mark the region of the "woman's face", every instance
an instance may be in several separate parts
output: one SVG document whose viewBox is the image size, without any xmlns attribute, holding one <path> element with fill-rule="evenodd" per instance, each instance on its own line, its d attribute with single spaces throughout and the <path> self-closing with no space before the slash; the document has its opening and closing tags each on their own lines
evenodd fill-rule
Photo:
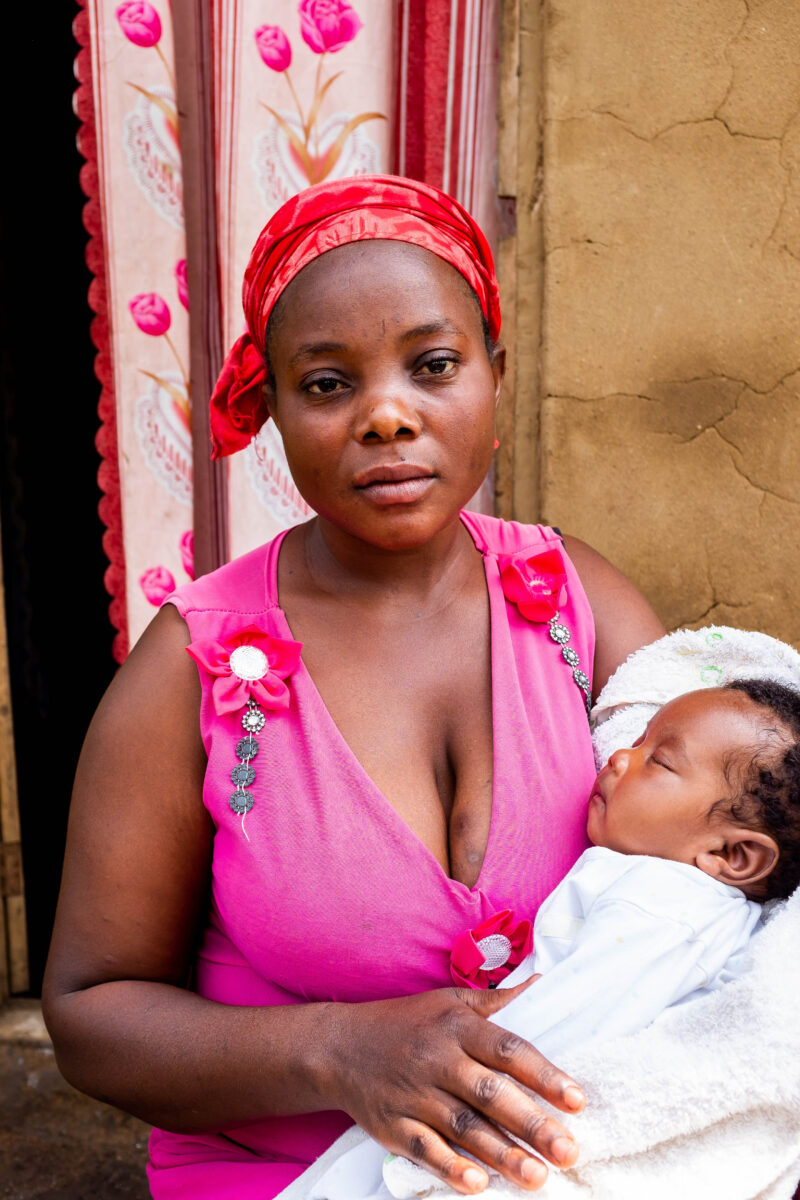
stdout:
<svg viewBox="0 0 800 1200">
<path fill-rule="evenodd" d="M 328 252 L 302 270 L 283 293 L 271 324 L 268 350 L 275 386 L 268 405 L 282 436 L 293 479 L 304 498 L 323 520 L 365 542 L 389 549 L 406 549 L 423 544 L 450 523 L 478 488 L 489 467 L 493 449 L 495 407 L 502 379 L 503 352 L 490 361 L 484 340 L 480 309 L 461 274 L 434 254 L 415 246 L 389 240 L 348 244 Z"/>
</svg>

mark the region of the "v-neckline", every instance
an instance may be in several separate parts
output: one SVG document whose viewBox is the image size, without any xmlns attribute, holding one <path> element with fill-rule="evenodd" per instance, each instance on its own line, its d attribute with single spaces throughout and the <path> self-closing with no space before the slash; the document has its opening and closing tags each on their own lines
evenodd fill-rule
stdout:
<svg viewBox="0 0 800 1200">
<path fill-rule="evenodd" d="M 489 603 L 490 676 L 492 730 L 492 796 L 488 837 L 481 866 L 475 882 L 471 887 L 448 874 L 436 856 L 401 815 L 368 773 L 333 718 L 301 654 L 300 665 L 293 675 L 302 679 L 323 720 L 328 726 L 331 734 L 367 785 L 385 819 L 390 820 L 432 865 L 434 870 L 447 885 L 471 895 L 482 891 L 498 825 L 497 758 L 497 731 L 501 726 L 497 709 L 498 701 L 494 685 L 498 614 L 497 607 L 503 596 L 490 577 L 488 554 L 478 543 L 471 525 L 462 512 L 460 519 L 482 560 L 486 592 Z M 280 600 L 278 577 L 280 555 L 286 536 L 291 530 L 283 530 L 274 540 L 273 552 L 267 559 L 267 595 L 273 611 L 277 613 L 288 637 L 294 640 L 294 635 Z"/>
</svg>

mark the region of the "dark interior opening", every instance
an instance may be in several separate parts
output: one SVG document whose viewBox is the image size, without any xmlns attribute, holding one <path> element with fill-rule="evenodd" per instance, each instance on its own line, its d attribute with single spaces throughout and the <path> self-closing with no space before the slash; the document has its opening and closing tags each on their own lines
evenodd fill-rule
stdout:
<svg viewBox="0 0 800 1200">
<path fill-rule="evenodd" d="M 3 18 L 8 52 L 4 66 L 4 186 L 0 194 L 0 388 L 3 400 L 0 433 L 0 518 L 28 925 L 32 994 L 38 996 L 57 897 L 71 785 L 82 739 L 93 711 L 113 673 L 112 636 L 103 576 L 107 563 L 101 545 L 103 527 L 98 516 L 97 453 L 94 443 L 100 387 L 94 375 L 87 295 L 90 277 L 83 258 L 87 237 L 80 218 L 84 200 L 77 175 L 83 161 L 76 148 L 77 120 L 72 110 L 76 46 L 70 26 L 75 9 L 66 8 L 57 22 L 48 18 L 46 32 L 27 6 L 11 6 Z M 103 797 L 97 797 L 97 821 L 103 821 Z"/>
</svg>

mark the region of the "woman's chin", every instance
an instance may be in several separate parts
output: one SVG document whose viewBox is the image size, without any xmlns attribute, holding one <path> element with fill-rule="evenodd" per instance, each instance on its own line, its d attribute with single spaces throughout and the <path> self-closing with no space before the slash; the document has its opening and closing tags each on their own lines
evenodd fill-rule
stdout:
<svg viewBox="0 0 800 1200">
<path fill-rule="evenodd" d="M 378 550 L 393 551 L 411 551 L 428 545 L 446 528 L 458 523 L 461 506 L 452 507 L 435 504 L 426 496 L 416 503 L 406 503 L 373 505 L 368 501 L 364 504 L 359 504 L 357 510 L 344 513 L 329 510 L 319 513 L 321 520 L 341 534 L 359 541 Z"/>
</svg>

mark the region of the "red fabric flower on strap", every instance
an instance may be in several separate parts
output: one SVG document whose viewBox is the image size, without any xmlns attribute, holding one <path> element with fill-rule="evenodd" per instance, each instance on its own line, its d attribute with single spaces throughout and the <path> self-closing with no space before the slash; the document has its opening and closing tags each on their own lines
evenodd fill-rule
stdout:
<svg viewBox="0 0 800 1200">
<path fill-rule="evenodd" d="M 288 639 L 278 639 L 267 634 L 253 624 L 219 640 L 210 639 L 192 642 L 186 649 L 190 656 L 215 678 L 212 688 L 212 694 L 215 710 L 220 715 L 241 710 L 251 699 L 264 708 L 273 709 L 287 708 L 289 701 L 289 690 L 284 682 L 296 669 L 299 663 L 302 644 Z"/>
<path fill-rule="evenodd" d="M 516 604 L 523 617 L 532 622 L 549 622 L 565 604 L 567 599 L 567 578 L 561 553 L 557 548 L 551 548 L 525 559 L 519 557 L 501 556 L 498 561 L 503 591 L 507 599 Z"/>
<path fill-rule="evenodd" d="M 486 988 L 501 981 L 532 951 L 532 924 L 526 919 L 517 921 L 511 910 L 501 910 L 471 930 L 467 930 L 456 938 L 451 951 L 451 977 L 457 985 L 477 989 Z"/>
</svg>

